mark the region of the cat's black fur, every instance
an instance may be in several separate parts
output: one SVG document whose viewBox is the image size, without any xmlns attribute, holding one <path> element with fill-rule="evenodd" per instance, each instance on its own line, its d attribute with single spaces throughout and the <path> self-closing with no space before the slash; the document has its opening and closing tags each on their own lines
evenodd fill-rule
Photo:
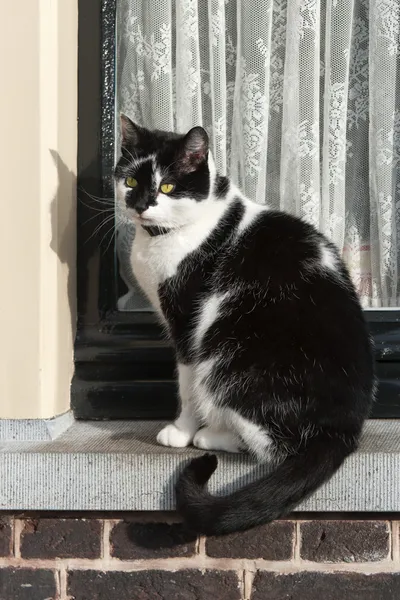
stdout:
<svg viewBox="0 0 400 600">
<path fill-rule="evenodd" d="M 364 422 L 370 411 L 374 390 L 374 373 L 371 343 L 361 307 L 347 271 L 335 247 L 312 226 L 291 215 L 272 210 L 260 214 L 239 237 L 237 230 L 245 212 L 244 200 L 239 195 L 230 201 L 223 216 L 202 244 L 183 259 L 176 274 L 163 282 L 158 291 L 163 314 L 176 347 L 179 362 L 192 365 L 211 359 L 216 359 L 206 383 L 211 394 L 219 392 L 219 407 L 227 407 L 267 430 L 280 461 L 272 473 L 226 497 L 212 497 L 204 487 L 218 464 L 215 456 L 207 455 L 192 461 L 181 474 L 176 489 L 178 511 L 195 530 L 208 534 L 223 533 L 243 529 L 278 518 L 289 511 L 331 477 L 349 454 L 356 449 Z M 141 143 L 137 140 L 129 148 L 129 154 L 138 156 L 155 151 L 160 165 L 177 164 L 182 142 L 182 137 L 167 138 L 147 132 Z M 223 303 L 220 314 L 207 330 L 199 347 L 192 343 L 201 305 L 212 294 L 223 293 L 230 290 L 235 293 Z M 173 175 L 177 188 L 170 200 L 178 199 L 182 189 L 198 185 L 194 193 L 197 202 L 207 195 L 210 184 L 206 163 L 201 163 L 195 173 L 180 175 L 176 166 Z M 223 203 L 228 194 L 231 182 L 219 175 L 214 182 L 213 195 Z M 328 249 L 336 264 L 334 269 L 321 267 L 321 245 Z M 125 151 L 121 160 L 125 175 L 129 156 Z"/>
</svg>

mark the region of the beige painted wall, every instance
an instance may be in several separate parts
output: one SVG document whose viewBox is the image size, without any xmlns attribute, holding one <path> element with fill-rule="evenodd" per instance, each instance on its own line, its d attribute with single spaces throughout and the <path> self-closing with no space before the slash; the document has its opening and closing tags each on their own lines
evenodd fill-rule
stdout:
<svg viewBox="0 0 400 600">
<path fill-rule="evenodd" d="M 69 390 L 72 371 L 72 346 L 75 322 L 75 186 L 77 146 L 77 0 L 20 0 L 16 2 L 3 2 L 0 29 L 1 76 L 0 113 L 1 223 L 0 248 L 1 313 L 0 384 L 0 418 L 47 418 L 68 410 L 70 401 Z"/>
</svg>

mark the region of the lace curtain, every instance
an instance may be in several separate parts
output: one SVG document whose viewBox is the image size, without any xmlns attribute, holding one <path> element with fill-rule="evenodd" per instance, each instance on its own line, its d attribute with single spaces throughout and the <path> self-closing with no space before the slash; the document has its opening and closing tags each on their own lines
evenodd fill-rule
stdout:
<svg viewBox="0 0 400 600">
<path fill-rule="evenodd" d="M 338 245 L 349 267 L 364 307 L 400 307 L 400 0 L 141 0 L 120 0 L 117 4 L 117 113 L 122 110 L 141 125 L 183 132 L 200 123 L 208 131 L 218 170 L 229 174 L 247 195 L 256 201 L 297 214 L 315 225 Z M 119 228 L 117 242 L 122 274 L 131 292 L 120 301 L 120 309 L 136 309 L 144 304 L 136 291 L 129 265 L 129 250 L 134 232 L 125 225 Z"/>
</svg>

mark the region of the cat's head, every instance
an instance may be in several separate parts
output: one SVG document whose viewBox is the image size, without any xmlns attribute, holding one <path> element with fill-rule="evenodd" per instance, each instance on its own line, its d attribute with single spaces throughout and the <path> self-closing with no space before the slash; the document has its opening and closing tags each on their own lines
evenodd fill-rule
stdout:
<svg viewBox="0 0 400 600">
<path fill-rule="evenodd" d="M 185 135 L 156 131 L 150 131 L 133 123 L 128 117 L 121 115 L 121 156 L 115 169 L 115 177 L 117 185 L 117 201 L 127 217 L 142 225 L 176 228 L 196 221 L 210 195 L 213 173 L 213 166 L 209 151 L 208 135 L 202 127 L 194 127 Z"/>
</svg>

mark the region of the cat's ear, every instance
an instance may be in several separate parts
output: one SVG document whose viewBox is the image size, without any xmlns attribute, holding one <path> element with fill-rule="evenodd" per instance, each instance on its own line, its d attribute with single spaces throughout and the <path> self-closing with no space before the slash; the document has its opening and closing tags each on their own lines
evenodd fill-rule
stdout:
<svg viewBox="0 0 400 600">
<path fill-rule="evenodd" d="M 181 170 L 187 173 L 189 173 L 197 170 L 201 164 L 205 163 L 207 159 L 209 147 L 209 141 L 207 133 L 202 127 L 198 126 L 191 129 L 182 140 L 180 148 L 179 165 Z"/>
<path fill-rule="evenodd" d="M 136 124 L 132 121 L 125 115 L 121 113 L 120 115 L 121 141 L 122 147 L 131 146 L 139 146 L 144 135 L 144 129 Z"/>
</svg>

